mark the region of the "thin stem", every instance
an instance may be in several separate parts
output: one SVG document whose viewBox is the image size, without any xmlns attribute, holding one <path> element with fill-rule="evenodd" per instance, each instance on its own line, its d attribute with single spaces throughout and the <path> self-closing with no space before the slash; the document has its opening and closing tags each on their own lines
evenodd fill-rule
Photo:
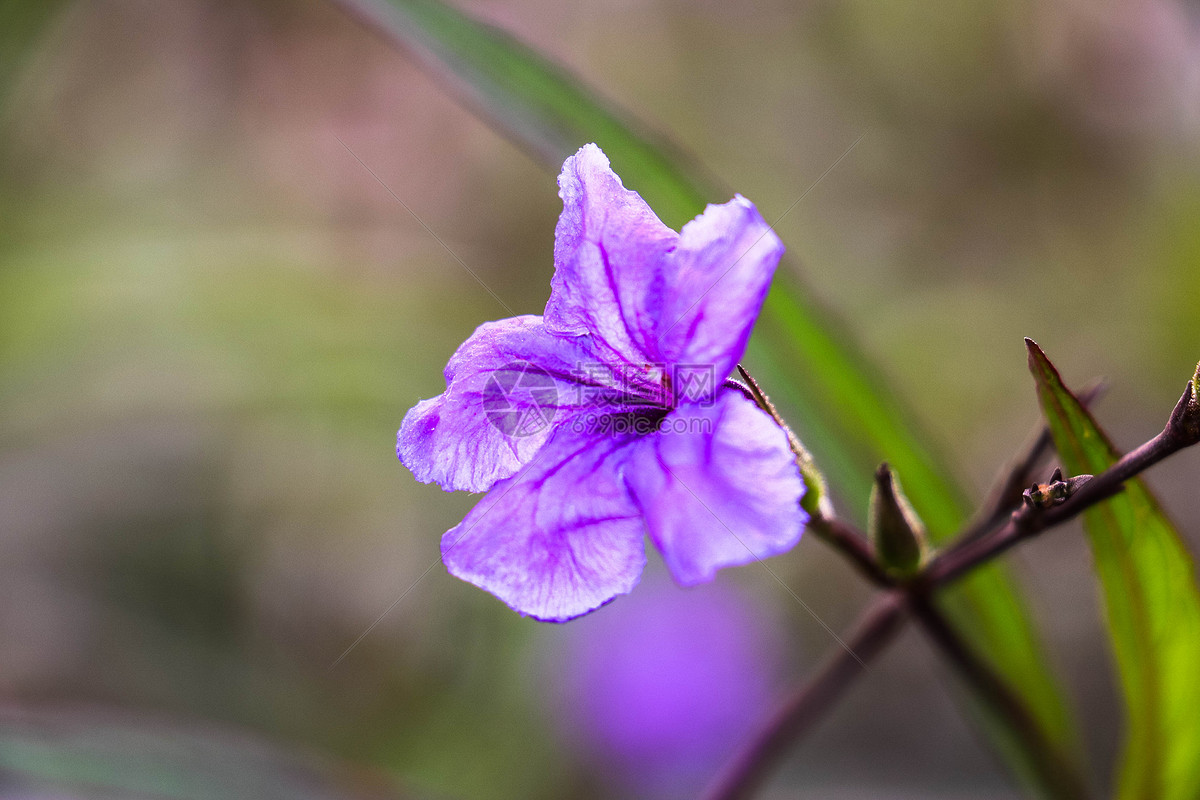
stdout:
<svg viewBox="0 0 1200 800">
<path fill-rule="evenodd" d="M 944 655 L 957 673 L 996 714 L 1004 719 L 1017 737 L 1030 745 L 1023 750 L 1031 757 L 1031 768 L 1056 797 L 1083 800 L 1089 793 L 1083 778 L 1075 770 L 1070 759 L 1049 739 L 1029 709 L 1003 679 L 981 658 L 970 647 L 936 606 L 928 595 L 913 591 L 909 596 L 911 611 L 921 627 Z"/>
<path fill-rule="evenodd" d="M 870 580 L 893 588 L 871 607 L 847 640 L 850 647 L 834 652 L 810 681 L 799 688 L 757 737 L 737 755 L 704 796 L 704 800 L 747 800 L 792 742 L 802 737 L 848 688 L 867 660 L 876 656 L 896 637 L 908 608 L 958 672 L 998 714 L 1006 718 L 1014 734 L 1028 743 L 1033 768 L 1057 798 L 1087 798 L 1089 789 L 1062 752 L 1051 743 L 1021 699 L 988 664 L 975 654 L 934 604 L 932 595 L 939 587 L 1044 530 L 1068 520 L 1122 490 L 1124 482 L 1177 451 L 1200 442 L 1200 402 L 1195 395 L 1200 366 L 1195 380 L 1189 383 L 1163 431 L 1081 487 L 1076 494 L 1061 505 L 1046 509 L 1021 507 L 1002 528 L 981 538 L 960 538 L 957 544 L 929 563 L 917 576 L 898 585 L 880 566 L 866 538 L 852 526 L 814 509 L 809 525 L 822 538 L 854 563 Z M 744 390 L 794 438 L 750 374 L 741 370 L 749 385 Z M 1047 445 L 1039 437 L 1027 459 L 1017 466 L 1035 464 Z M 801 448 L 797 453 L 798 462 L 808 453 Z"/>
<path fill-rule="evenodd" d="M 1029 445 L 1021 455 L 1013 460 L 987 494 L 979 512 L 972 523 L 959 535 L 958 541 L 962 542 L 975 539 L 994 530 L 1003 523 L 1013 510 L 1020 507 L 1022 492 L 1033 482 L 1035 472 L 1039 466 L 1053 450 L 1053 440 L 1048 426 L 1043 423 L 1032 436 Z M 1097 380 L 1083 390 L 1079 396 L 1080 403 L 1089 408 L 1107 389 L 1105 382 Z"/>
<path fill-rule="evenodd" d="M 864 614 L 852 633 L 845 637 L 848 647 L 836 650 L 809 681 L 798 689 L 777 712 L 763 729 L 728 765 L 703 796 L 704 800 L 745 800 L 753 794 L 790 745 L 807 733 L 865 670 L 863 665 L 881 652 L 900 632 L 905 615 L 905 606 L 898 594 L 888 593 L 875 602 Z"/>
<path fill-rule="evenodd" d="M 1092 506 L 1121 491 L 1124 483 L 1165 458 L 1195 443 L 1197 439 L 1185 428 L 1193 423 L 1191 416 L 1179 414 L 1180 408 L 1195 402 L 1191 399 L 1192 387 L 1191 382 L 1166 428 L 1154 438 L 1124 456 L 1109 468 L 1086 484 L 1073 496 L 1061 505 L 1044 510 L 1026 507 L 1013 514 L 1008 523 L 991 535 L 974 541 L 966 541 L 935 559 L 924 572 L 921 580 L 930 585 L 939 585 L 953 580 L 1006 551 L 1021 542 L 1073 518 Z"/>
<path fill-rule="evenodd" d="M 835 517 L 813 516 L 807 525 L 816 535 L 848 559 L 863 576 L 877 586 L 886 588 L 896 585 L 896 581 L 885 571 L 879 563 L 867 538 L 853 526 Z"/>
</svg>

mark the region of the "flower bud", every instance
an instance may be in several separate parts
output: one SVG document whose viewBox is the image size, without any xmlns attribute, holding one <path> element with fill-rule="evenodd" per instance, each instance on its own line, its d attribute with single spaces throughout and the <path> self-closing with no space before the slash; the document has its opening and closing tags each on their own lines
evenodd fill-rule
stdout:
<svg viewBox="0 0 1200 800">
<path fill-rule="evenodd" d="M 917 572 L 924 558 L 926 549 L 926 536 L 924 527 L 902 490 L 888 464 L 884 463 L 877 469 L 869 507 L 868 532 L 880 563 L 891 573 L 898 576 L 907 576 Z"/>
<path fill-rule="evenodd" d="M 1169 418 L 1165 432 L 1177 440 L 1189 445 L 1200 441 L 1200 399 L 1197 395 L 1200 390 L 1200 363 L 1197 369 Z"/>
</svg>

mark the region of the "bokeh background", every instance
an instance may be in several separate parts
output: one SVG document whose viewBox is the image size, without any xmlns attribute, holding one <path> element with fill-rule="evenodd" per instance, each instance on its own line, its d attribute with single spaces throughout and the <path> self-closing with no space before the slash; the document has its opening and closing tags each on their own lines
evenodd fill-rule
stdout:
<svg viewBox="0 0 1200 800">
<path fill-rule="evenodd" d="M 76 709 L 235 728 L 300 751 L 377 770 L 417 797 L 483 800 L 689 796 L 783 694 L 832 647 L 870 595 L 854 574 L 811 538 L 771 567 L 812 610 L 810 614 L 758 566 L 725 572 L 709 587 L 679 591 L 655 562 L 639 591 L 576 623 L 557 627 L 520 619 L 487 594 L 445 575 L 437 541 L 476 500 L 417 484 L 394 457 L 394 433 L 410 405 L 441 390 L 444 361 L 479 322 L 508 315 L 429 231 L 518 313 L 540 313 L 548 293 L 558 200 L 553 176 L 473 116 L 413 62 L 329 3 L 312 0 L 93 0 L 58 4 L 32 39 L 22 3 L 9 4 L 0 128 L 0 705 L 70 714 Z M 1200 355 L 1200 8 L 1174 0 L 1007 2 L 752 2 L 477 0 L 458 7 L 515 33 L 672 137 L 773 220 L 806 194 L 776 225 L 804 282 L 838 315 L 979 496 L 1038 420 L 1020 337 L 1034 336 L 1075 384 L 1103 374 L 1112 386 L 1096 412 L 1122 447 L 1157 433 Z M 907 633 L 795 754 L 764 796 L 1010 798 L 1020 794 L 955 705 L 953 685 L 918 635 Z M 1084 542 L 1070 526 L 1012 555 L 1086 731 L 1094 767 L 1105 775 L 1120 742 L 1116 690 Z M 1200 541 L 1199 453 L 1184 453 L 1148 476 L 1194 548 Z"/>
</svg>

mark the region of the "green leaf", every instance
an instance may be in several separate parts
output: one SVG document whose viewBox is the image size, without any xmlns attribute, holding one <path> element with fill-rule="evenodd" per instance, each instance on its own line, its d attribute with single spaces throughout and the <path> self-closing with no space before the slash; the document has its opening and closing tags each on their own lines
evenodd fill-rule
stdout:
<svg viewBox="0 0 1200 800">
<path fill-rule="evenodd" d="M 147 719 L 122 712 L 28 710 L 16 707 L 0 707 L 0 794 L 6 796 L 52 797 L 73 800 L 121 798 L 168 800 L 396 800 L 401 797 L 377 776 L 332 767 L 309 754 L 289 754 L 236 730 Z"/>
<path fill-rule="evenodd" d="M 706 202 L 723 202 L 733 195 L 672 146 L 623 113 L 568 73 L 501 31 L 478 23 L 435 0 L 345 0 L 344 5 L 419 58 L 495 126 L 554 170 L 584 143 L 598 142 L 628 186 L 640 192 L 666 223 L 676 227 L 702 211 Z M 746 357 L 839 491 L 856 509 L 866 509 L 875 464 L 887 460 L 904 479 L 910 501 L 925 521 L 933 542 L 946 540 L 959 530 L 968 513 L 965 497 L 938 456 L 922 444 L 923 437 L 842 328 L 815 305 L 788 269 L 778 272 Z M 1000 564 L 981 569 L 947 593 L 947 610 L 999 670 L 1020 691 L 1052 740 L 1070 752 L 1078 751 L 1074 729 L 1032 623 L 1016 587 Z M 1020 770 L 1022 756 L 1013 759 Z"/>
<path fill-rule="evenodd" d="M 425 0 L 349 0 L 343 5 L 417 56 L 437 76 L 447 81 L 477 112 L 556 173 L 563 161 L 585 143 L 598 142 L 623 176 L 636 177 L 637 188 L 664 222 L 676 228 L 696 215 L 707 202 L 726 193 L 671 144 L 625 117 L 563 70 L 498 29 L 475 22 L 442 3 Z"/>
<path fill-rule="evenodd" d="M 1191 554 L 1149 490 L 1139 478 L 1125 482 L 1125 491 L 1085 512 L 1084 522 L 1100 582 L 1110 634 L 1123 689 L 1127 718 L 1127 736 L 1119 773 L 1117 797 L 1181 800 L 1200 797 L 1200 646 L 1200 598 Z M 1120 458 L 1119 452 L 1077 398 L 1064 385 L 1057 371 L 1035 343 L 1028 341 L 1030 367 L 1036 381 L 1039 398 L 1064 467 L 1072 474 L 1098 474 Z"/>
</svg>

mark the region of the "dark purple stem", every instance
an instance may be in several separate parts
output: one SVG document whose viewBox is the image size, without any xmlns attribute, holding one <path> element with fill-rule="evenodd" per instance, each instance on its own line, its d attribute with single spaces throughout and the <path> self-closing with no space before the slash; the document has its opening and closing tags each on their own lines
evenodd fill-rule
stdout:
<svg viewBox="0 0 1200 800">
<path fill-rule="evenodd" d="M 957 537 L 959 542 L 976 539 L 994 530 L 1005 521 L 1012 511 L 1020 506 L 1022 493 L 1035 480 L 1035 471 L 1053 449 L 1053 440 L 1048 426 L 1043 424 L 1034 435 L 1030 444 L 1025 451 L 1010 464 L 989 492 L 973 522 Z M 1079 400 L 1085 407 L 1089 407 L 1103 394 L 1107 387 L 1102 381 L 1095 381 L 1080 393 Z"/>
<path fill-rule="evenodd" d="M 854 527 L 835 517 L 814 516 L 809 522 L 808 527 L 824 541 L 842 554 L 866 578 L 878 587 L 888 588 L 896 585 L 896 581 L 883 569 L 866 537 Z"/>
<path fill-rule="evenodd" d="M 750 798 L 789 747 L 811 729 L 836 700 L 841 697 L 869 662 L 891 642 L 902 627 L 905 607 L 902 597 L 889 592 L 875 602 L 864 614 L 852 633 L 845 637 L 846 646 L 834 652 L 811 679 L 797 690 L 776 713 L 759 735 L 740 751 L 703 795 L 704 800 L 746 800 Z"/>
<path fill-rule="evenodd" d="M 1073 518 L 1092 506 L 1120 492 L 1125 482 L 1171 455 L 1200 441 L 1200 405 L 1193 396 L 1193 385 L 1190 381 L 1162 433 L 1124 456 L 1108 469 L 1083 486 L 1076 494 L 1061 505 L 1044 510 L 1025 506 L 1013 515 L 1008 522 L 993 534 L 953 547 L 931 562 L 922 575 L 921 582 L 933 586 L 950 582 L 1023 541 Z"/>
<path fill-rule="evenodd" d="M 851 526 L 829 516 L 815 515 L 809 524 L 874 583 L 894 587 L 864 615 L 855 631 L 847 639 L 850 648 L 835 652 L 812 679 L 800 687 L 749 745 L 741 750 L 704 795 L 704 800 L 747 800 L 791 744 L 803 736 L 862 671 L 863 664 L 883 650 L 899 631 L 907 607 L 956 671 L 996 713 L 1006 719 L 1014 733 L 1033 746 L 1027 749 L 1036 761 L 1031 765 L 1057 798 L 1087 798 L 1087 786 L 1064 755 L 1047 738 L 1028 708 L 986 661 L 973 652 L 934 603 L 932 595 L 938 588 L 1042 531 L 1066 521 L 1123 489 L 1124 482 L 1174 453 L 1200 441 L 1200 408 L 1194 381 L 1189 383 L 1163 431 L 1091 480 L 1062 505 L 1046 509 L 1024 507 L 1012 514 L 1008 523 L 989 535 L 959 538 L 959 543 L 930 562 L 917 576 L 901 584 L 890 577 L 879 564 L 864 536 Z M 1040 436 L 1026 458 L 1019 462 L 1000 491 L 1002 496 L 1018 483 L 1012 475 L 1029 471 L 1045 451 L 1049 437 Z M 774 412 L 751 377 L 743 371 L 752 397 Z"/>
<path fill-rule="evenodd" d="M 1024 750 L 1031 757 L 1030 768 L 1040 777 L 1040 782 L 1051 790 L 1053 797 L 1081 800 L 1090 796 L 1086 783 L 1061 748 L 1047 738 L 1041 726 L 1020 698 L 991 666 L 974 652 L 937 607 L 930 596 L 914 590 L 908 595 L 911 612 L 929 638 L 945 656 L 956 672 L 981 700 L 996 714 L 1007 721 L 1009 728 L 1022 740 L 1031 745 Z"/>
</svg>

